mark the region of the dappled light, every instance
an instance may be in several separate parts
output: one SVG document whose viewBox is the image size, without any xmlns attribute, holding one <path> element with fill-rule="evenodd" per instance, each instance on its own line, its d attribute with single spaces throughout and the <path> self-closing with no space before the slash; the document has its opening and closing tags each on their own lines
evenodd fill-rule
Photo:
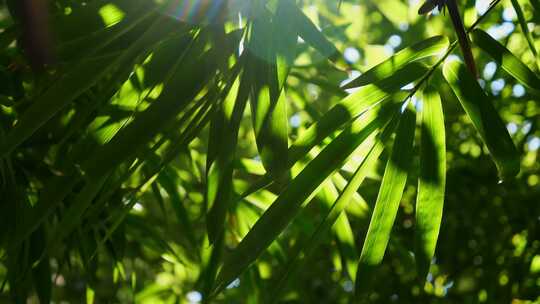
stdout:
<svg viewBox="0 0 540 304">
<path fill-rule="evenodd" d="M 5 0 L 0 2 L 0 303 L 513 303 L 540 304 L 540 161 L 540 56 L 540 5 L 534 0 L 335 0 Z"/>
</svg>

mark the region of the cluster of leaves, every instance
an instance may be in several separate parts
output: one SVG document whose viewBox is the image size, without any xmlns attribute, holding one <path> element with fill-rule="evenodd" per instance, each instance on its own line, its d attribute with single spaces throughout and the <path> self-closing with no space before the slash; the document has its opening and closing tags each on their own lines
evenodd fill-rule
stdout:
<svg viewBox="0 0 540 304">
<path fill-rule="evenodd" d="M 479 176 L 495 176 L 492 164 L 483 157 L 490 154 L 500 180 L 509 185 L 538 185 L 534 151 L 524 156 L 526 139 L 512 138 L 500 113 L 533 122 L 538 120 L 537 104 L 502 108 L 500 92 L 488 93 L 460 61 L 447 59 L 457 46 L 452 34 L 431 35 L 424 19 L 409 16 L 415 9 L 398 0 L 369 2 L 269 0 L 232 1 L 176 0 L 101 0 L 85 1 L 55 0 L 38 19 L 22 2 L 8 1 L 2 9 L 0 40 L 2 47 L 0 69 L 3 85 L 0 91 L 0 241 L 2 294 L 18 304 L 33 296 L 46 303 L 53 299 L 87 296 L 87 300 L 135 302 L 154 301 L 214 301 L 255 303 L 371 300 L 385 302 L 398 296 L 413 302 L 430 295 L 445 296 L 441 286 L 448 276 L 433 263 L 445 202 L 475 202 L 475 188 L 484 183 L 500 192 L 496 180 L 460 182 L 458 170 L 478 170 Z M 527 18 L 540 7 L 511 1 L 520 30 L 521 47 L 517 52 L 479 28 L 501 10 L 502 1 L 496 0 L 474 22 L 468 22 L 471 8 L 465 7 L 465 18 L 475 51 L 501 68 L 505 76 L 528 90 L 525 98 L 539 98 L 540 74 L 530 67 L 539 61 Z M 369 42 L 384 39 L 390 30 L 401 27 L 407 46 L 389 56 L 381 56 L 381 47 L 370 50 Z M 527 274 L 515 274 L 516 288 L 500 299 L 533 295 L 540 288 L 534 277 L 540 269 L 538 265 Z M 399 262 L 401 294 L 395 284 L 379 287 L 374 283 L 394 272 L 383 267 L 386 251 Z M 538 224 L 529 228 L 517 227 L 503 232 L 503 237 L 527 244 Z M 539 242 L 513 253 L 540 264 Z M 352 42 L 365 54 L 364 64 L 339 52 Z M 532 203 L 538 196 L 538 188 L 527 195 L 527 187 L 514 189 L 513 196 Z M 476 150 L 475 162 L 459 163 L 463 150 Z M 481 288 L 477 298 L 496 297 L 497 288 Z M 467 195 L 445 194 L 447 170 L 452 191 L 468 189 Z M 395 227 L 396 221 L 414 229 L 414 237 Z M 517 213 L 512 219 L 535 217 L 539 207 L 534 207 L 529 215 Z M 449 256 L 455 248 L 443 246 L 441 257 Z M 352 68 L 364 71 L 356 78 L 346 74 Z M 464 283 L 455 288 L 469 293 L 471 287 Z M 403 27 L 404 20 L 412 20 L 410 28 Z M 448 225 L 462 225 L 457 217 Z M 506 246 L 496 250 L 507 256 Z M 446 23 L 438 18 L 439 29 Z M 439 271 L 441 280 L 432 279 Z"/>
</svg>

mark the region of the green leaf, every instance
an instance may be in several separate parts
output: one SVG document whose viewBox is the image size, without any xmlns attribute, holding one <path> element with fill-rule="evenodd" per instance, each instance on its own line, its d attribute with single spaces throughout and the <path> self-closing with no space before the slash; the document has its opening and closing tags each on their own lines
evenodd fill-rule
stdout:
<svg viewBox="0 0 540 304">
<path fill-rule="evenodd" d="M 382 262 L 390 236 L 404 189 L 413 155 L 413 143 L 415 127 L 415 113 L 408 109 L 402 115 L 396 133 L 396 137 L 390 158 L 387 163 L 371 219 L 358 264 L 356 279 L 356 295 L 359 296 L 370 289 L 374 273 L 378 265 Z"/>
<path fill-rule="evenodd" d="M 119 67 L 124 68 L 132 66 L 138 57 L 146 52 L 165 35 L 164 32 L 168 29 L 172 31 L 172 24 L 155 23 L 137 40 L 124 52 L 120 54 L 117 53 L 96 58 L 84 59 L 68 71 L 61 75 L 43 94 L 36 98 L 29 109 L 26 110 L 18 122 L 8 135 L 5 142 L 0 147 L 0 157 L 10 153 L 56 114 L 67 106 L 74 100 L 92 87 L 105 76 Z"/>
<path fill-rule="evenodd" d="M 337 199 L 335 199 L 328 211 L 328 213 L 323 216 L 323 220 L 319 223 L 316 229 L 311 236 L 309 241 L 304 244 L 308 245 L 302 250 L 306 258 L 300 259 L 300 252 L 291 258 L 288 263 L 276 286 L 273 290 L 274 302 L 279 301 L 279 296 L 284 292 L 290 281 L 298 272 L 306 266 L 305 264 L 314 253 L 324 239 L 324 236 L 333 226 L 337 235 L 347 232 L 339 232 L 340 226 L 334 226 L 339 217 L 345 215 L 344 211 L 349 203 L 354 199 L 354 196 L 367 175 L 373 168 L 377 160 L 384 149 L 387 142 L 394 131 L 396 125 L 395 121 L 386 126 L 382 133 L 372 135 L 373 140 L 367 140 L 358 147 L 363 151 L 363 159 L 350 180 Z M 356 273 L 348 264 L 347 266 L 350 277 L 354 280 Z M 356 268 L 356 260 L 354 265 Z M 346 239 L 346 236 L 341 237 Z"/>
<path fill-rule="evenodd" d="M 540 93 L 540 78 L 513 54 L 510 51 L 484 31 L 477 29 L 472 32 L 472 36 L 473 42 L 477 44 L 481 49 L 487 53 L 510 75 L 530 89 L 536 91 L 536 93 Z"/>
<path fill-rule="evenodd" d="M 287 58 L 278 54 L 275 42 L 270 44 L 267 42 L 278 40 L 274 37 L 281 34 L 274 31 L 275 25 L 262 16 L 253 23 L 249 41 L 249 50 L 254 52 L 250 62 L 250 68 L 254 71 L 250 74 L 252 79 L 252 92 L 250 100 L 253 122 L 257 144 L 261 159 L 267 170 L 271 175 L 278 176 L 287 169 L 288 129 L 287 102 L 283 86 L 288 73 Z"/>
<path fill-rule="evenodd" d="M 195 233 L 190 221 L 186 208 L 185 203 L 182 199 L 177 186 L 181 182 L 177 172 L 172 168 L 168 166 L 160 173 L 158 177 L 158 181 L 161 186 L 168 193 L 170 200 L 170 202 L 176 214 L 179 223 L 182 227 L 184 231 L 185 236 L 193 247 L 196 243 L 195 237 Z"/>
<path fill-rule="evenodd" d="M 538 57 L 538 53 L 534 44 L 534 39 L 531 34 L 528 27 L 523 11 L 518 1 L 516 0 L 511 0 L 512 5 L 515 11 L 518 18 L 519 23 L 531 51 L 535 60 L 537 67 L 540 68 L 540 58 Z"/>
<path fill-rule="evenodd" d="M 423 92 L 421 136 L 420 155 L 420 172 L 416 208 L 415 247 L 415 255 L 417 268 L 419 277 L 423 280 L 426 278 L 435 250 L 442 218 L 445 191 L 446 169 L 446 157 L 445 134 L 444 119 L 441 100 L 436 89 L 429 85 Z"/>
<path fill-rule="evenodd" d="M 298 36 L 295 28 L 290 26 L 290 21 L 294 19 L 293 11 L 288 9 L 288 2 L 292 0 L 280 0 L 274 17 L 272 23 L 273 27 L 272 40 L 274 49 L 276 53 L 276 61 L 278 86 L 281 90 L 285 86 L 286 80 L 292 66 L 293 66 L 296 55 L 298 40 Z"/>
<path fill-rule="evenodd" d="M 369 206 L 362 196 L 358 192 L 354 192 L 350 198 L 350 201 L 345 208 L 348 214 L 362 221 L 367 220 L 371 212 Z M 332 178 L 334 183 L 340 192 L 344 191 L 349 183 L 353 178 L 346 179 L 340 174 L 335 174 Z M 357 155 L 363 160 L 359 163 L 355 162 L 354 166 L 355 170 L 351 172 L 353 177 L 356 172 L 358 168 L 364 161 L 363 159 L 368 156 L 363 155 L 367 148 L 361 147 L 358 149 L 362 152 Z M 377 144 L 380 141 L 379 134 L 376 138 Z M 391 124 L 385 128 L 385 130 L 391 128 L 389 127 L 395 124 Z M 347 164 L 341 169 L 346 171 Z M 378 160 L 374 160 L 375 164 Z M 349 164 L 349 166 L 353 166 L 353 164 Z M 373 173 L 373 169 L 371 172 L 367 173 Z M 372 152 L 369 152 L 371 156 Z M 355 262 L 355 268 L 356 266 L 356 260 Z M 351 276 L 355 276 L 352 273 Z"/>
<path fill-rule="evenodd" d="M 78 34 L 75 39 L 71 39 L 65 42 L 59 41 L 55 51 L 58 56 L 64 60 L 75 60 L 79 58 L 89 57 L 104 50 L 119 38 L 123 36 L 141 24 L 148 21 L 150 16 L 156 17 L 155 8 L 149 9 L 141 3 L 137 3 L 138 9 L 127 15 L 125 19 L 118 23 L 112 26 L 99 29 L 85 35 Z M 77 27 L 84 26 L 84 23 L 74 18 L 74 22 L 60 23 L 59 27 L 72 26 Z M 145 27 L 140 28 L 143 32 Z"/>
<path fill-rule="evenodd" d="M 162 93 L 146 110 L 135 115 L 133 121 L 129 124 L 110 141 L 104 145 L 82 165 L 84 172 L 90 176 L 99 176 L 114 168 L 123 161 L 135 155 L 160 132 L 175 122 L 175 117 L 183 111 L 204 86 L 216 68 L 214 60 L 211 60 L 214 50 L 210 50 L 205 53 L 200 52 L 204 47 L 204 40 L 200 37 L 193 47 L 186 50 L 173 65 L 170 76 L 166 79 Z"/>
<path fill-rule="evenodd" d="M 357 249 L 355 243 L 354 233 L 352 229 L 351 225 L 346 213 L 342 212 L 335 221 L 332 228 L 337 246 L 343 261 L 345 272 L 348 276 L 354 279 L 356 268 L 356 263 L 358 256 Z"/>
<path fill-rule="evenodd" d="M 447 38 L 443 36 L 434 36 L 401 50 L 394 55 L 362 74 L 342 87 L 347 88 L 351 88 L 358 87 L 377 82 L 390 76 L 407 64 L 430 57 L 437 56 L 441 56 L 448 47 L 449 43 Z"/>
<path fill-rule="evenodd" d="M 403 22 L 409 20 L 408 14 L 409 12 L 409 8 L 408 4 L 398 0 L 387 0 L 383 1 L 374 1 L 373 4 L 395 27 L 399 27 Z"/>
<path fill-rule="evenodd" d="M 366 86 L 345 98 L 332 108 L 320 119 L 311 125 L 294 143 L 290 148 L 289 155 L 289 163 L 291 166 L 308 152 L 312 148 L 341 127 L 350 120 L 354 119 L 372 107 L 389 100 L 391 95 L 398 91 L 404 86 L 418 79 L 426 73 L 427 69 L 424 65 L 417 63 L 410 63 L 400 69 L 391 77 L 371 85 Z M 406 96 L 405 94 L 400 96 Z"/>
<path fill-rule="evenodd" d="M 25 111 L 21 118 L 8 134 L 6 139 L 0 146 L 0 156 L 4 156 L 12 151 L 35 132 L 58 112 L 66 106 L 73 100 L 94 85 L 100 78 L 104 76 L 111 63 L 118 58 L 118 54 L 113 54 L 86 60 L 71 69 L 71 71 L 61 76 L 45 93 L 34 100 L 33 104 L 29 109 Z"/>
<path fill-rule="evenodd" d="M 244 72 L 235 82 L 228 95 L 216 113 L 211 125 L 209 140 L 209 155 L 207 165 L 207 191 L 206 195 L 208 212 L 207 215 L 207 227 L 209 240 L 211 245 L 220 235 L 224 228 L 226 213 L 230 205 L 230 201 L 232 196 L 232 177 L 239 126 L 247 102 L 249 83 L 248 73 Z"/>
<path fill-rule="evenodd" d="M 214 292 L 219 292 L 230 282 L 243 272 L 280 234 L 299 212 L 303 205 L 328 176 L 341 167 L 345 161 L 356 148 L 373 132 L 387 124 L 396 109 L 395 105 L 390 105 L 381 109 L 372 109 L 357 119 L 351 126 L 347 128 L 308 164 L 302 171 L 287 187 L 261 217 L 232 253 L 227 257 L 219 274 Z"/>
<path fill-rule="evenodd" d="M 288 168 L 292 167 L 296 162 L 302 158 L 315 146 L 341 128 L 347 123 L 371 108 L 384 103 L 391 99 L 402 101 L 407 95 L 407 93 L 398 93 L 395 97 L 389 98 L 404 86 L 418 79 L 427 73 L 428 70 L 425 65 L 416 62 L 412 62 L 404 66 L 398 70 L 390 77 L 373 84 L 361 88 L 343 99 L 333 107 L 307 129 L 300 136 L 289 149 L 288 156 Z M 241 195 L 243 197 L 272 182 L 272 178 L 267 174 Z"/>
<path fill-rule="evenodd" d="M 28 215 L 23 218 L 23 224 L 19 226 L 17 232 L 12 240 L 13 245 L 17 245 L 21 243 L 48 218 L 55 209 L 71 192 L 80 180 L 80 177 L 73 173 L 66 176 L 61 176 L 50 179 L 45 185 L 43 192 L 41 193 L 37 204 Z"/>
<path fill-rule="evenodd" d="M 162 236 L 159 230 L 152 226 L 147 223 L 144 218 L 131 214 L 127 214 L 125 217 L 125 224 L 132 229 L 126 229 L 129 233 L 133 233 L 137 239 L 157 252 L 167 252 L 176 258 L 178 262 L 185 263 L 185 259 L 177 254 L 176 252 Z"/>
<path fill-rule="evenodd" d="M 463 65 L 457 61 L 450 61 L 445 63 L 443 70 L 444 76 L 487 147 L 498 169 L 501 181 L 518 174 L 520 170 L 520 164 L 519 155 L 501 117 L 499 116 L 490 99 L 483 91 L 476 79 L 469 75 Z"/>
<path fill-rule="evenodd" d="M 208 145 L 207 168 L 206 205 L 207 210 L 206 217 L 206 223 L 208 239 L 208 246 L 203 251 L 204 269 L 201 273 L 202 291 L 205 295 L 211 292 L 222 255 L 223 249 L 226 218 L 231 202 L 233 191 L 233 170 L 239 129 L 250 92 L 252 71 L 249 65 L 251 57 L 247 54 L 240 59 L 244 69 L 234 82 L 225 99 L 216 112 L 210 127 L 210 137 Z"/>
<path fill-rule="evenodd" d="M 82 220 L 84 213 L 91 204 L 93 200 L 101 189 L 107 179 L 106 175 L 99 178 L 86 180 L 88 181 L 81 191 L 77 195 L 65 213 L 52 234 L 52 240 L 50 240 L 47 249 L 55 248 L 60 245 L 62 240 L 72 232 Z"/>
<path fill-rule="evenodd" d="M 290 25 L 296 28 L 299 36 L 308 44 L 317 50 L 322 55 L 332 61 L 336 61 L 340 57 L 340 53 L 337 49 L 307 16 L 302 11 L 292 0 L 280 0 L 285 4 L 286 4 L 290 14 Z"/>
<path fill-rule="evenodd" d="M 270 175 L 279 176 L 287 169 L 288 137 L 287 101 L 284 90 L 276 98 L 272 98 L 268 87 L 263 87 L 259 92 L 257 97 L 253 95 L 251 106 L 253 113 L 256 137 L 259 151 L 262 161 Z"/>
<path fill-rule="evenodd" d="M 183 90 L 184 86 L 166 86 L 159 98 L 155 101 L 130 124 L 109 142 L 100 148 L 82 163 L 81 167 L 86 175 L 86 180 L 98 180 L 113 169 L 123 161 L 133 156 L 150 141 L 152 137 L 168 124 L 174 117 L 186 102 L 191 100 L 189 95 L 193 96 L 197 93 L 190 90 Z M 15 243 L 21 242 L 49 216 L 61 202 L 65 199 L 80 180 L 79 172 L 71 172 L 63 176 L 53 178 L 48 184 L 40 197 L 36 207 L 32 209 L 32 213 L 15 237 Z M 193 83 L 187 81 L 183 83 L 191 89 L 195 90 L 206 81 L 196 79 L 198 77 L 205 77 L 205 69 L 197 69 L 198 73 L 187 75 L 175 67 L 183 60 L 181 55 L 177 62 L 171 69 L 171 76 L 167 81 L 175 80 L 182 84 L 182 79 L 189 78 Z M 212 66 L 212 60 L 205 60 L 207 56 L 212 57 L 211 52 L 202 55 L 190 64 L 198 65 L 200 61 Z M 190 50 L 198 54 L 202 53 L 196 50 Z M 184 68 L 190 68 L 187 64 Z M 180 101 L 183 95 L 185 99 Z M 149 124 L 153 128 L 148 128 Z"/>
<path fill-rule="evenodd" d="M 17 27 L 13 26 L 9 26 L 11 27 L 3 28 L 3 32 L 0 33 L 0 49 L 7 49 L 12 42 L 16 40 L 17 36 L 18 35 L 19 35 L 18 31 L 20 31 Z"/>
</svg>

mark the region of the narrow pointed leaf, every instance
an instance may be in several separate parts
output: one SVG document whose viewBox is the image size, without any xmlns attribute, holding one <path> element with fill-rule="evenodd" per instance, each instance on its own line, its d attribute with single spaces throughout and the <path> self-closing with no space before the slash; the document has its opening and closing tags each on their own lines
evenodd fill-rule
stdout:
<svg viewBox="0 0 540 304">
<path fill-rule="evenodd" d="M 295 162 L 317 144 L 337 130 L 344 124 L 376 105 L 390 99 L 391 95 L 398 91 L 404 86 L 418 79 L 426 73 L 427 69 L 424 65 L 413 62 L 398 70 L 392 77 L 383 80 L 372 85 L 365 86 L 358 91 L 348 96 L 333 107 L 320 119 L 309 127 L 294 143 L 291 147 L 289 153 L 291 166 Z M 407 96 L 404 93 L 403 97 Z"/>
<path fill-rule="evenodd" d="M 356 269 L 356 262 L 358 258 L 358 254 L 357 249 L 355 244 L 355 240 L 354 233 L 346 213 L 342 212 L 335 221 L 332 227 L 333 232 L 337 246 L 343 261 L 345 273 L 354 280 Z"/>
<path fill-rule="evenodd" d="M 213 49 L 201 54 L 204 43 L 201 39 L 190 49 L 177 60 L 173 66 L 170 78 L 166 80 L 163 91 L 158 98 L 144 111 L 135 116 L 132 122 L 128 125 L 111 140 L 103 146 L 82 165 L 83 170 L 90 176 L 99 176 L 107 172 L 138 152 L 159 132 L 173 123 L 175 118 L 200 91 L 211 76 L 212 72 L 216 67 L 214 60 L 211 60 L 214 51 Z"/>
<path fill-rule="evenodd" d="M 517 175 L 520 170 L 520 164 L 519 155 L 501 117 L 499 116 L 490 99 L 484 92 L 475 79 L 469 74 L 461 63 L 457 61 L 450 61 L 444 64 L 443 72 L 444 76 L 467 114 L 486 145 L 499 171 L 499 176 L 501 180 Z"/>
<path fill-rule="evenodd" d="M 56 227 L 54 232 L 52 235 L 52 240 L 49 241 L 48 249 L 55 248 L 60 245 L 61 241 L 73 231 L 82 220 L 84 213 L 98 193 L 107 179 L 107 175 L 102 177 L 88 180 L 86 184 L 79 194 L 75 198 L 73 202 L 67 210 L 61 220 Z"/>
<path fill-rule="evenodd" d="M 430 86 L 424 90 L 422 109 L 421 141 L 420 150 L 420 172 L 416 208 L 415 247 L 415 253 L 416 263 L 419 277 L 422 281 L 426 278 L 435 250 L 442 218 L 445 189 L 446 165 L 446 153 L 444 119 L 441 100 L 435 88 Z"/>
<path fill-rule="evenodd" d="M 353 151 L 374 131 L 384 126 L 395 112 L 396 106 L 389 106 L 379 111 L 373 109 L 357 119 L 350 127 L 345 130 L 322 151 L 315 159 L 311 161 L 270 206 L 236 248 L 226 259 L 218 277 L 215 292 L 218 292 L 239 275 L 273 242 L 299 212 L 303 204 L 324 181 L 331 173 L 340 168 Z"/>
<path fill-rule="evenodd" d="M 472 32 L 473 42 L 478 45 L 481 49 L 487 53 L 509 74 L 528 88 L 534 90 L 538 93 L 540 93 L 540 77 L 532 71 L 519 59 L 506 48 L 487 33 L 481 30 L 477 29 Z"/>
<path fill-rule="evenodd" d="M 448 48 L 449 42 L 447 38 L 443 36 L 434 36 L 401 50 L 394 55 L 359 76 L 342 87 L 347 88 L 351 88 L 358 87 L 377 82 L 390 76 L 405 65 L 409 63 L 430 57 L 442 55 L 444 51 Z"/>
<path fill-rule="evenodd" d="M 150 225 L 142 218 L 138 216 L 131 214 L 125 214 L 125 224 L 134 229 L 127 229 L 127 231 L 136 235 L 138 239 L 142 241 L 146 244 L 156 248 L 156 252 L 168 252 L 173 256 L 180 262 L 185 262 L 185 259 L 178 255 L 176 252 L 162 236 L 156 228 Z"/>
<path fill-rule="evenodd" d="M 540 58 L 538 57 L 538 53 L 536 48 L 534 44 L 534 39 L 532 36 L 531 32 L 530 32 L 522 9 L 521 6 L 517 0 L 511 0 L 512 5 L 516 13 L 520 26 L 529 46 L 530 49 L 535 59 L 536 64 L 539 69 L 540 67 Z"/>
<path fill-rule="evenodd" d="M 288 9 L 288 4 L 286 3 L 292 0 L 281 0 L 279 2 L 277 10 L 272 22 L 273 26 L 273 46 L 276 53 L 276 64 L 277 70 L 278 88 L 282 89 L 284 86 L 288 75 L 296 57 L 296 52 L 298 41 L 298 35 L 293 26 L 292 28 L 290 21 L 295 19 L 292 11 Z"/>
<path fill-rule="evenodd" d="M 340 56 L 339 52 L 332 42 L 330 42 L 327 38 L 307 16 L 302 11 L 293 1 L 287 0 L 281 0 L 287 4 L 291 20 L 290 19 L 291 25 L 296 27 L 299 36 L 308 44 L 317 50 L 319 53 L 333 61 L 336 61 Z"/>
<path fill-rule="evenodd" d="M 23 224 L 19 226 L 19 228 L 12 241 L 14 245 L 20 244 L 50 216 L 57 206 L 61 204 L 64 199 L 69 195 L 75 186 L 80 181 L 80 177 L 75 173 L 73 174 L 69 174 L 65 176 L 56 177 L 48 181 L 44 189 L 39 198 L 38 203 L 32 210 L 30 214 L 24 219 Z"/>
<path fill-rule="evenodd" d="M 192 245 L 195 245 L 196 243 L 194 230 L 190 221 L 187 210 L 186 211 L 185 201 L 182 200 L 177 185 L 180 181 L 176 171 L 170 167 L 166 167 L 160 174 L 158 178 L 158 182 L 168 194 L 173 208 L 176 214 L 178 221 L 183 228 L 185 232 L 185 237 L 189 240 Z"/>
<path fill-rule="evenodd" d="M 407 109 L 402 115 L 396 133 L 396 137 L 390 158 L 387 163 L 371 219 L 358 264 L 355 287 L 356 286 L 356 295 L 361 295 L 369 289 L 373 280 L 373 276 L 377 267 L 382 261 L 390 238 L 390 234 L 397 214 L 398 209 L 405 186 L 410 165 L 412 161 L 413 153 L 413 144 L 415 125 L 415 115 L 412 111 Z"/>
<path fill-rule="evenodd" d="M 7 137 L 0 147 L 0 156 L 3 156 L 12 151 L 58 112 L 62 109 L 70 102 L 94 85 L 105 73 L 110 65 L 118 56 L 118 54 L 114 54 L 86 60 L 73 68 L 65 74 L 42 95 L 35 100 L 33 104 L 22 116 L 18 122 L 8 134 Z"/>
<path fill-rule="evenodd" d="M 402 101 L 408 95 L 405 93 L 396 93 L 404 86 L 417 80 L 429 71 L 426 66 L 417 62 L 413 62 L 404 66 L 388 78 L 373 84 L 364 87 L 346 97 L 333 107 L 307 129 L 300 136 L 289 149 L 288 154 L 288 167 L 291 167 L 315 146 L 341 128 L 346 124 L 371 108 L 384 103 L 391 99 L 395 101 Z M 266 175 L 246 191 L 241 197 L 243 197 L 271 183 L 272 179 L 269 175 Z M 394 94 L 397 96 L 390 98 Z"/>
<path fill-rule="evenodd" d="M 347 206 L 353 199 L 353 197 L 367 175 L 372 169 L 377 160 L 384 149 L 385 143 L 393 132 L 396 126 L 396 122 L 391 122 L 385 127 L 384 132 L 374 135 L 374 141 L 366 140 L 361 146 L 365 146 L 367 152 L 355 173 L 344 189 L 331 207 L 326 215 L 311 236 L 307 246 L 303 250 L 305 257 L 304 259 L 300 259 L 299 253 L 292 258 L 285 267 L 285 269 L 274 289 L 274 297 L 273 302 L 278 302 L 280 295 L 284 292 L 288 285 L 290 280 L 295 276 L 297 272 L 306 267 L 305 263 L 309 261 L 309 257 L 314 254 L 320 243 L 324 240 L 323 235 L 329 231 L 336 222 Z M 357 271 L 351 272 L 352 269 L 348 269 L 350 275 L 353 281 Z"/>
<path fill-rule="evenodd" d="M 34 133 L 57 113 L 63 109 L 78 97 L 92 87 L 107 74 L 113 72 L 117 67 L 126 68 L 131 68 L 138 57 L 145 53 L 164 36 L 167 30 L 173 30 L 174 23 L 155 23 L 123 53 L 119 54 L 107 55 L 97 58 L 84 59 L 64 74 L 60 76 L 58 80 L 33 102 L 31 107 L 24 113 L 20 120 L 8 135 L 5 143 L 0 146 L 0 157 L 12 151 Z"/>
<path fill-rule="evenodd" d="M 240 122 L 245 108 L 248 96 L 246 71 L 243 76 L 237 79 L 226 98 L 216 116 L 212 122 L 209 144 L 209 151 L 215 151 L 215 153 L 211 153 L 207 167 L 207 204 L 208 208 L 207 221 L 207 226 L 210 245 L 214 242 L 222 232 L 226 214 L 232 194 L 232 179 L 233 165 Z"/>
<path fill-rule="evenodd" d="M 286 65 L 287 59 L 278 55 L 274 36 L 281 34 L 273 31 L 277 27 L 262 15 L 253 25 L 249 43 L 250 49 L 254 54 L 251 64 L 254 71 L 251 75 L 252 81 L 252 94 L 250 101 L 254 128 L 259 152 L 263 163 L 270 174 L 278 176 L 286 169 L 288 142 L 288 129 L 287 102 L 283 88 L 284 82 L 287 77 L 288 69 Z M 274 42 L 269 44 L 268 41 Z"/>
</svg>

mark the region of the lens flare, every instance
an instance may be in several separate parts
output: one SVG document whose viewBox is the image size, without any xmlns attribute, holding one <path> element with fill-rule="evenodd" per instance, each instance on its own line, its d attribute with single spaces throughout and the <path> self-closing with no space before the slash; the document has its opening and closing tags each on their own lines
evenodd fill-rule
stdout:
<svg viewBox="0 0 540 304">
<path fill-rule="evenodd" d="M 178 20 L 192 24 L 210 24 L 223 22 L 227 16 L 228 12 L 228 0 L 173 0 L 168 6 L 166 14 Z"/>
</svg>

